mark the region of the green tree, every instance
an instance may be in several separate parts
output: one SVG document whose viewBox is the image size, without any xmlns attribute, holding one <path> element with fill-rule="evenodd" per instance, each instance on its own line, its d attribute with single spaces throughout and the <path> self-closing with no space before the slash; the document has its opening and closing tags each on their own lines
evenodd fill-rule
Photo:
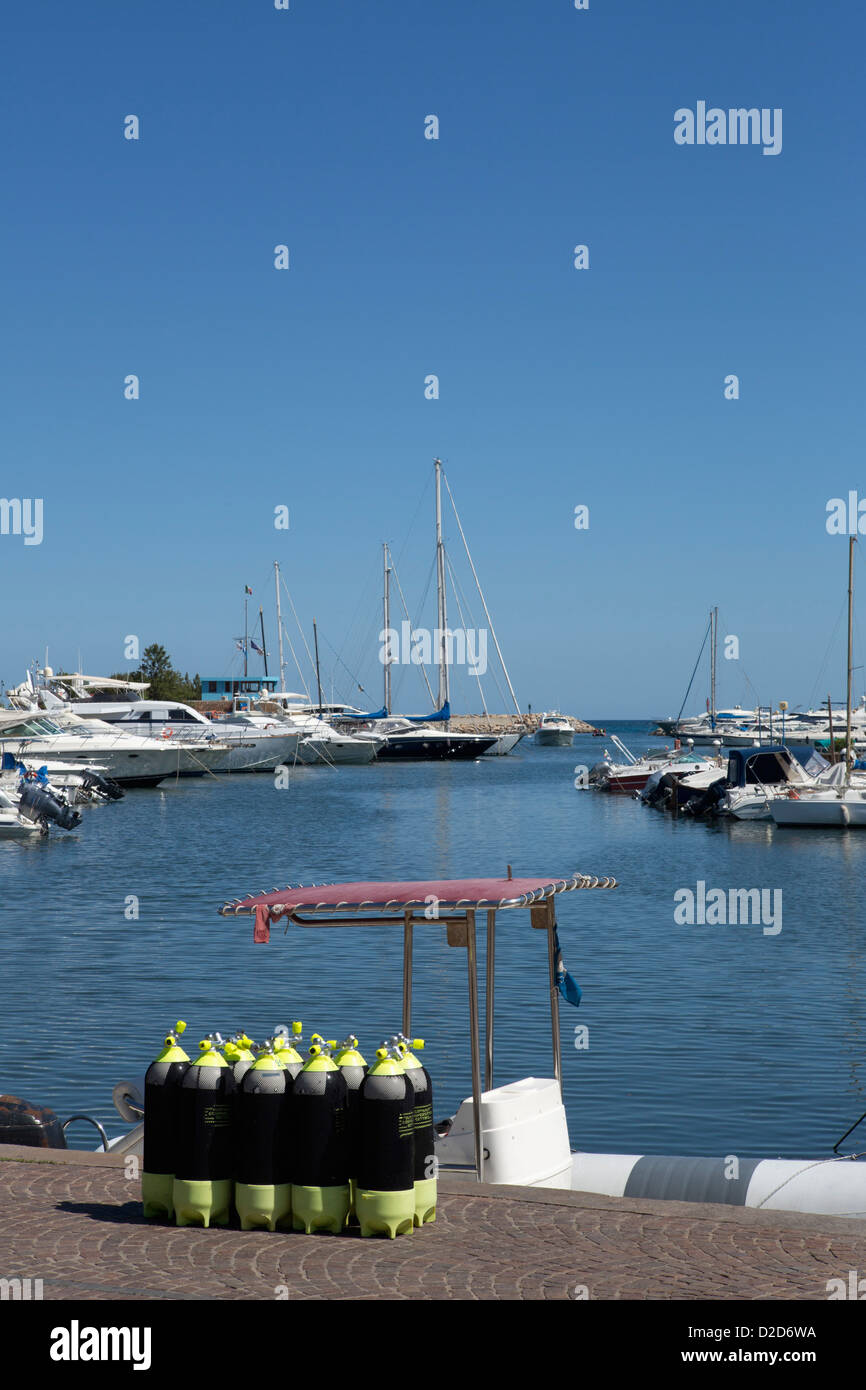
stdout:
<svg viewBox="0 0 866 1390">
<path fill-rule="evenodd" d="M 139 668 L 131 673 L 121 673 L 117 678 L 150 684 L 145 698 L 157 700 L 172 700 L 183 703 L 201 699 L 201 681 L 197 673 L 191 681 L 187 672 L 182 676 L 173 666 L 169 655 L 162 645 L 155 643 L 145 648 Z"/>
</svg>

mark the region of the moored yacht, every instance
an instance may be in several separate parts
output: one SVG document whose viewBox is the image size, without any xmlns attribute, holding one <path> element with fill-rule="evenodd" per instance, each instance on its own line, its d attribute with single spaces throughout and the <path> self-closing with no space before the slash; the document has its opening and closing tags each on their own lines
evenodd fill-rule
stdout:
<svg viewBox="0 0 866 1390">
<path fill-rule="evenodd" d="M 46 683 L 27 692 L 23 686 L 13 693 L 15 700 L 29 698 L 57 718 L 65 711 L 88 721 L 100 721 L 121 732 L 151 739 L 171 740 L 180 751 L 180 776 L 200 775 L 209 769 L 218 772 L 268 771 L 293 761 L 301 737 L 297 730 L 279 721 L 239 710 L 215 723 L 188 705 L 178 701 L 141 699 L 141 684 L 95 677 L 54 677 L 50 669 L 41 673 Z"/>
<path fill-rule="evenodd" d="M 9 752 L 20 761 L 40 764 L 57 760 L 74 762 L 95 770 L 102 770 L 121 786 L 154 786 L 166 778 L 182 774 L 187 770 L 201 774 L 211 769 L 224 750 L 225 745 L 202 746 L 189 753 L 180 741 L 159 741 L 130 734 L 97 720 L 86 720 L 62 709 L 54 716 L 40 710 L 0 710 L 0 753 Z"/>
<path fill-rule="evenodd" d="M 534 739 L 537 743 L 544 746 L 572 746 L 574 739 L 574 730 L 571 722 L 558 711 L 551 711 L 541 715 Z"/>
</svg>

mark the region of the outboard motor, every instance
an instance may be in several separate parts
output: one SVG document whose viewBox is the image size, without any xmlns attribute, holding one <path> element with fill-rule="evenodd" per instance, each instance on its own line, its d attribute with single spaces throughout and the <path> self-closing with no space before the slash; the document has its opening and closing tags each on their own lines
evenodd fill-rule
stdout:
<svg viewBox="0 0 866 1390">
<path fill-rule="evenodd" d="M 721 777 L 704 790 L 695 793 L 682 807 L 683 813 L 697 818 L 714 815 L 720 802 L 731 785 L 725 777 Z"/>
<path fill-rule="evenodd" d="M 0 1095 L 0 1143 L 45 1148 L 67 1148 L 63 1128 L 57 1116 L 49 1108 L 36 1106 L 20 1098 L 10 1095 Z"/>
<path fill-rule="evenodd" d="M 124 792 L 120 785 L 113 779 L 89 770 L 82 775 L 82 790 L 91 794 L 95 793 L 109 802 L 124 798 Z"/>
<path fill-rule="evenodd" d="M 19 809 L 22 815 L 35 822 L 42 822 L 45 826 L 51 820 L 61 828 L 71 830 L 79 825 L 82 818 L 81 813 L 62 803 L 54 796 L 33 782 L 27 782 L 22 789 L 19 804 Z"/>
</svg>

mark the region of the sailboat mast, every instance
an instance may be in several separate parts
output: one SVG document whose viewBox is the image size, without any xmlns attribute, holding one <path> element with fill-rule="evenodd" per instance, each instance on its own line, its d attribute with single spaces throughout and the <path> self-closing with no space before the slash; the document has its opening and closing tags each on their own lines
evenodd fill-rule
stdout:
<svg viewBox="0 0 866 1390">
<path fill-rule="evenodd" d="M 852 766 L 852 685 L 853 663 L 853 560 L 855 539 L 852 535 L 849 539 L 848 609 L 848 643 L 847 666 L 847 700 L 846 723 L 846 785 L 850 785 Z"/>
<path fill-rule="evenodd" d="M 279 563 L 274 561 L 275 577 L 276 601 L 276 612 L 278 631 L 278 640 L 280 687 L 281 692 L 285 690 L 285 666 L 283 652 L 283 636 L 281 616 L 280 593 L 280 580 Z"/>
<path fill-rule="evenodd" d="M 316 672 L 318 695 L 319 713 L 321 717 L 322 711 L 322 691 L 320 677 L 320 670 L 316 620 L 313 618 L 313 627 L 315 658 Z"/>
<path fill-rule="evenodd" d="M 244 602 L 244 619 L 245 623 L 244 634 L 244 679 L 246 680 L 248 673 L 248 598 L 245 593 Z"/>
<path fill-rule="evenodd" d="M 716 681 L 717 647 L 718 608 L 716 606 L 711 612 L 712 636 L 711 663 L 711 728 L 715 730 L 716 716 Z"/>
<path fill-rule="evenodd" d="M 268 678 L 268 669 L 266 643 L 263 619 L 263 610 L 260 605 L 260 626 L 262 641 L 262 651 L 264 667 L 264 677 Z"/>
<path fill-rule="evenodd" d="M 389 636 L 390 632 L 390 572 L 388 548 L 387 543 L 383 543 L 384 584 L 383 605 L 384 627 L 386 635 L 386 658 L 384 666 L 384 705 L 386 712 L 390 713 L 391 707 L 391 653 Z"/>
<path fill-rule="evenodd" d="M 437 620 L 439 632 L 439 707 L 442 708 L 449 701 L 449 679 L 446 642 L 447 624 L 447 611 L 445 585 L 445 567 L 444 548 L 442 536 L 441 485 L 441 461 L 435 458 L 436 546 L 437 591 Z"/>
</svg>

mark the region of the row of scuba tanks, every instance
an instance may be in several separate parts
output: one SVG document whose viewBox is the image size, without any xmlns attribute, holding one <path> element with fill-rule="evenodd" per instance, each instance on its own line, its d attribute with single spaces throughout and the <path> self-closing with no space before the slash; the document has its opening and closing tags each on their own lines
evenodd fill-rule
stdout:
<svg viewBox="0 0 866 1390">
<path fill-rule="evenodd" d="M 225 1041 L 216 1033 L 199 1042 L 199 1056 L 192 1062 L 179 1043 L 186 1024 L 179 1021 L 145 1075 L 143 1198 L 144 1217 L 174 1218 L 177 1225 L 227 1225 L 234 1206 L 243 1229 L 326 1231 L 338 1234 L 354 1226 L 365 1236 L 380 1234 L 395 1237 L 435 1219 L 437 1188 L 431 1077 L 413 1052 L 424 1048 L 423 1040 L 394 1035 L 377 1050 L 375 1062 L 368 1067 L 352 1034 L 341 1045 L 312 1034 L 306 1059 L 300 1054 L 302 1023 L 279 1027 L 260 1047 L 242 1033 Z"/>
</svg>

